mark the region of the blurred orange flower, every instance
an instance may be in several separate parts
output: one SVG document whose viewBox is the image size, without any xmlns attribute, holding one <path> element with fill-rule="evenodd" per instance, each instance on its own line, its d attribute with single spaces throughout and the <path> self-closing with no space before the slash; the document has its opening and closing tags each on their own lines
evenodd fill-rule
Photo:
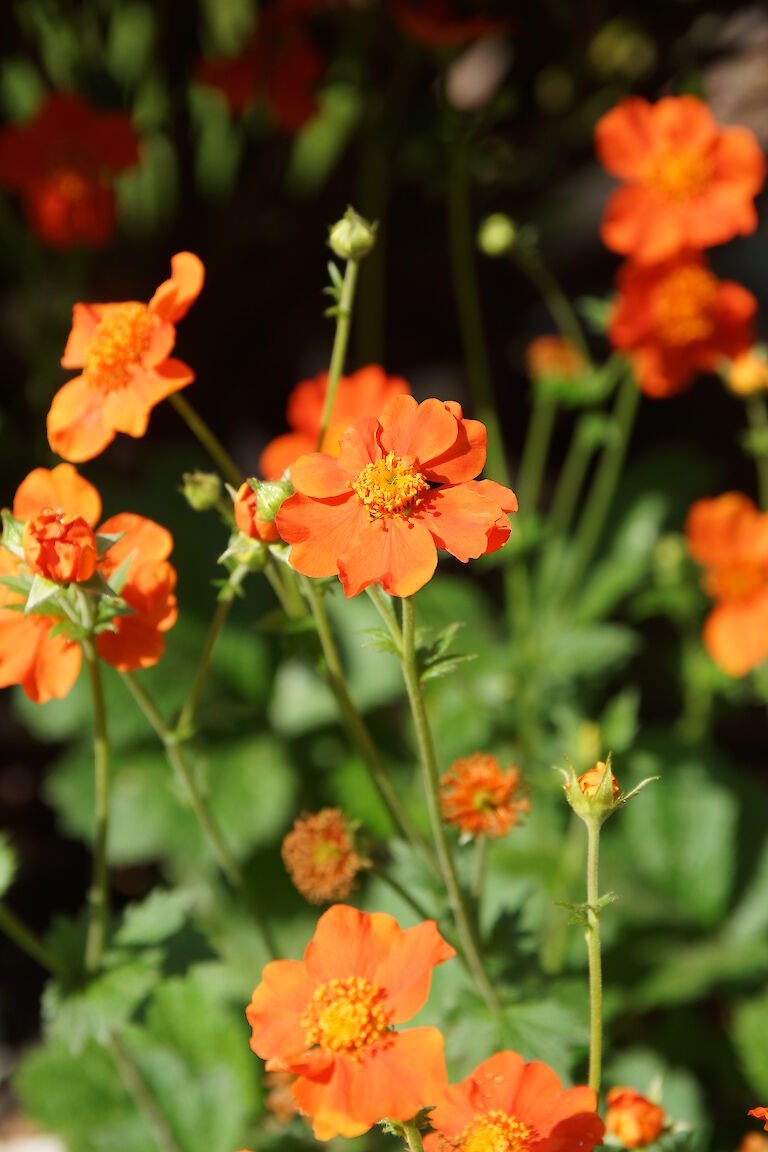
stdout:
<svg viewBox="0 0 768 1152">
<path fill-rule="evenodd" d="M 511 531 L 507 513 L 517 510 L 515 493 L 489 480 L 472 481 L 485 464 L 487 433 L 481 422 L 464 419 L 459 404 L 430 399 L 418 404 L 412 396 L 395 396 L 378 418 L 359 422 L 345 431 L 338 459 L 322 452 L 304 456 L 290 470 L 296 494 L 283 503 L 275 519 L 281 538 L 291 545 L 290 563 L 299 573 L 320 578 L 339 574 L 346 596 L 355 596 L 372 583 L 380 583 L 385 591 L 399 597 L 410 596 L 431 579 L 437 564 L 437 547 L 448 551 L 463 562 L 502 548 Z"/>
<path fill-rule="evenodd" d="M 453 0 L 394 0 L 393 15 L 402 32 L 411 39 L 428 47 L 441 48 L 460 48 L 480 38 L 504 35 L 512 26 L 511 20 L 494 18 L 481 10 L 473 11 L 471 4 L 464 13 L 457 11 Z"/>
<path fill-rule="evenodd" d="M 596 765 L 578 777 L 578 781 L 579 787 L 582 793 L 587 796 L 592 796 L 596 795 L 606 770 L 607 764 L 602 761 L 598 761 Z M 610 772 L 612 794 L 614 799 L 618 798 L 620 791 L 620 787 L 618 782 L 612 772 Z"/>
<path fill-rule="evenodd" d="M 120 112 L 104 112 L 93 109 L 74 93 L 57 92 L 49 95 L 33 118 L 27 122 L 5 128 L 0 134 L 0 186 L 19 192 L 31 230 L 46 244 L 60 248 L 82 245 L 96 247 L 104 245 L 114 233 L 116 206 L 111 177 L 138 164 L 138 139 L 128 115 Z"/>
<path fill-rule="evenodd" d="M 458 1084 L 449 1086 L 432 1112 L 430 1122 L 435 1131 L 424 1139 L 425 1152 L 441 1152 L 450 1148 L 466 1152 L 494 1152 L 501 1149 L 522 1152 L 535 1148 L 572 1149 L 587 1152 L 602 1141 L 604 1126 L 596 1112 L 597 1096 L 589 1087 L 575 1087 L 565 1090 L 555 1072 L 543 1062 L 525 1063 L 522 1056 L 512 1051 L 501 1051 L 477 1066 L 471 1074 Z"/>
<path fill-rule="evenodd" d="M 465 834 L 471 836 L 487 835 L 494 838 L 506 835 L 520 820 L 521 815 L 530 810 L 530 801 L 521 795 L 521 780 L 519 768 L 511 765 L 504 771 L 495 756 L 479 752 L 453 762 L 449 772 L 441 778 L 440 787 L 441 812 L 445 821 L 456 826 Z"/>
<path fill-rule="evenodd" d="M 664 1111 L 640 1093 L 629 1087 L 618 1086 L 609 1090 L 606 1095 L 607 1108 L 605 1122 L 606 1130 L 615 1136 L 626 1149 L 635 1149 L 654 1142 L 664 1129 L 666 1119 Z"/>
<path fill-rule="evenodd" d="M 768 514 L 761 513 L 749 498 L 737 492 L 730 492 L 716 498 L 697 501 L 690 510 L 685 527 L 687 546 L 692 557 L 705 568 L 704 588 L 716 603 L 704 624 L 703 641 L 712 659 L 729 675 L 742 676 L 763 662 L 768 654 Z"/>
<path fill-rule="evenodd" d="M 623 266 L 618 275 L 618 296 L 611 317 L 609 333 L 613 345 L 629 354 L 641 389 L 649 396 L 666 397 L 677 394 L 691 384 L 698 373 L 715 370 L 723 359 L 735 357 L 753 344 L 752 320 L 758 306 L 753 294 L 735 282 L 718 280 L 698 253 L 686 253 L 659 265 L 646 267 L 629 262 Z"/>
<path fill-rule="evenodd" d="M 49 508 L 44 508 L 27 522 L 24 528 L 22 542 L 25 562 L 30 571 L 53 581 L 66 582 L 81 582 L 89 580 L 94 574 L 97 558 L 97 546 L 93 529 L 81 516 L 63 513 Z"/>
<path fill-rule="evenodd" d="M 261 474 L 268 480 L 277 480 L 301 456 L 316 450 L 322 423 L 322 415 L 329 373 L 325 372 L 311 379 L 300 382 L 290 394 L 286 410 L 287 421 L 293 431 L 277 437 L 268 444 L 261 456 L 259 466 Z M 404 379 L 386 375 L 383 369 L 376 365 L 370 365 L 339 379 L 327 431 L 322 444 L 322 451 L 338 457 L 342 435 L 349 425 L 378 415 L 394 395 L 410 394 L 410 387 Z"/>
<path fill-rule="evenodd" d="M 533 378 L 551 376 L 567 379 L 576 378 L 583 374 L 587 367 L 586 360 L 580 349 L 570 341 L 559 335 L 548 335 L 537 338 L 530 342 L 526 351 L 526 364 L 529 375 Z"/>
<path fill-rule="evenodd" d="M 278 0 L 270 5 L 260 6 L 258 22 L 251 40 L 242 52 L 233 57 L 215 57 L 199 62 L 196 72 L 197 80 L 220 90 L 233 113 L 240 114 L 255 102 L 263 103 L 277 126 L 294 133 L 318 110 L 315 90 L 323 76 L 325 65 L 322 55 L 307 32 L 305 18 L 308 5 L 304 0 Z"/>
<path fill-rule="evenodd" d="M 48 438 L 51 449 L 66 459 L 77 462 L 88 460 L 102 452 L 120 431 L 137 438 L 145 434 L 151 409 L 161 400 L 191 383 L 195 374 L 186 364 L 170 356 L 175 342 L 175 324 L 184 317 L 203 287 L 204 271 L 201 261 L 189 252 L 181 252 L 171 259 L 172 277 L 161 284 L 149 303 L 74 304 L 72 328 L 61 363 L 65 368 L 82 369 L 82 373 L 66 383 L 54 397 L 47 419 Z"/>
<path fill-rule="evenodd" d="M 122 671 L 154 665 L 164 650 L 163 634 L 175 623 L 177 612 L 174 588 L 177 574 L 167 560 L 172 547 L 171 535 L 154 522 L 133 514 L 121 514 L 106 520 L 96 531 L 105 534 L 125 534 L 98 559 L 96 568 L 107 580 L 117 567 L 128 560 L 121 596 L 134 610 L 133 615 L 116 617 L 112 622 L 115 632 L 102 632 L 97 638 L 99 656 Z M 26 616 L 13 607 L 20 602 L 18 593 L 0 583 L 0 688 L 20 683 L 29 698 L 37 702 L 67 695 L 80 670 L 81 654 L 79 645 L 51 632 L 57 617 L 33 614 Z M 95 488 L 81 477 L 70 464 L 61 464 L 52 470 L 39 468 L 30 473 L 17 489 L 13 506 L 14 518 L 28 522 L 39 517 L 42 509 L 66 521 L 78 517 L 92 532 L 101 514 L 101 500 Z M 21 571 L 22 560 L 0 547 L 0 576 L 15 576 Z M 62 580 L 69 578 L 62 567 Z"/>
<path fill-rule="evenodd" d="M 768 1131 L 768 1107 L 758 1107 L 749 1111 L 748 1115 L 752 1116 L 760 1120 L 765 1121 L 765 1130 Z"/>
<path fill-rule="evenodd" d="M 252 539 L 257 539 L 267 543 L 274 542 L 280 538 L 274 521 L 266 521 L 259 517 L 256 492 L 246 480 L 238 490 L 234 503 L 234 512 L 236 524 L 240 532 Z"/>
<path fill-rule="evenodd" d="M 758 223 L 753 201 L 765 179 L 765 158 L 753 133 L 744 127 L 720 128 L 705 104 L 695 96 L 666 97 L 653 104 L 637 96 L 626 99 L 599 120 L 595 133 L 597 155 L 607 170 L 625 183 L 610 198 L 600 234 L 608 248 L 644 263 L 658 262 L 687 249 L 702 249 L 754 231 Z"/>
<path fill-rule="evenodd" d="M 311 903 L 326 903 L 346 899 L 354 887 L 357 874 L 366 864 L 356 851 L 351 829 L 341 810 L 337 808 L 325 808 L 316 813 L 305 813 L 295 821 L 293 828 L 284 838 L 281 851 L 284 864 L 296 888 Z"/>
<path fill-rule="evenodd" d="M 267 964 L 246 1013 L 252 1028 L 251 1049 L 267 1062 L 266 1069 L 296 1073 L 292 1094 L 300 1110 L 314 1119 L 314 1134 L 320 1140 L 361 1135 L 385 1117 L 404 1122 L 438 1098 L 446 1087 L 442 1034 L 436 1029 L 424 1026 L 398 1033 L 393 1027 L 410 1019 L 427 1001 L 433 968 L 456 954 L 442 938 L 433 920 L 404 931 L 391 916 L 379 913 L 369 914 L 344 905 L 334 905 L 320 917 L 314 936 L 305 950 L 303 961 L 280 960 Z"/>
</svg>

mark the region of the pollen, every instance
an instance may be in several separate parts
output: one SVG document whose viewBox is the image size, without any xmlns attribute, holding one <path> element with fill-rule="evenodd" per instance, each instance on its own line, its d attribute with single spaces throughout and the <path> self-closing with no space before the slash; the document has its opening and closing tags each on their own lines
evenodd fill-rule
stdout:
<svg viewBox="0 0 768 1152">
<path fill-rule="evenodd" d="M 317 989 L 301 1020 L 301 1024 L 306 1030 L 306 1049 L 316 1046 L 330 1053 L 343 1054 L 359 1058 L 372 1046 L 386 1040 L 389 1033 L 388 1014 L 384 1005 L 385 993 L 382 988 L 362 977 L 334 978 Z"/>
<path fill-rule="evenodd" d="M 655 295 L 654 308 L 660 337 L 669 345 L 682 346 L 707 339 L 714 330 L 715 324 L 713 312 L 717 297 L 717 279 L 702 267 L 683 267 L 672 273 L 659 287 Z"/>
<path fill-rule="evenodd" d="M 114 306 L 101 320 L 85 354 L 83 374 L 87 382 L 104 393 L 125 387 L 131 380 L 131 367 L 139 365 L 147 344 L 153 321 L 146 305 L 136 302 L 130 302 Z"/>
<path fill-rule="evenodd" d="M 429 483 L 422 474 L 415 469 L 413 459 L 408 457 L 398 457 L 391 451 L 378 461 L 367 464 L 354 480 L 348 482 L 350 487 L 355 491 L 361 503 L 366 506 L 373 517 L 406 515 L 421 493 L 429 488 Z"/>
<path fill-rule="evenodd" d="M 708 157 L 700 152 L 689 148 L 680 150 L 676 149 L 669 149 L 652 165 L 647 180 L 651 187 L 665 198 L 678 201 L 693 198 L 702 191 L 711 180 L 713 172 L 712 165 Z"/>
<path fill-rule="evenodd" d="M 513 1116 L 499 1110 L 492 1110 L 485 1114 L 475 1118 L 462 1132 L 456 1144 L 457 1152 L 519 1152 L 526 1147 L 532 1134 L 531 1129 Z"/>
</svg>

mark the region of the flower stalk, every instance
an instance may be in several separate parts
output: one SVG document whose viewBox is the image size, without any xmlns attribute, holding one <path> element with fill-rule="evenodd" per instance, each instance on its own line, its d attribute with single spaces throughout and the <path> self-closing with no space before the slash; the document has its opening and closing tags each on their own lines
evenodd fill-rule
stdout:
<svg viewBox="0 0 768 1152">
<path fill-rule="evenodd" d="M 587 899 L 585 937 L 587 944 L 589 971 L 590 1023 L 589 1086 L 598 1094 L 600 1089 L 602 1054 L 602 972 L 600 934 L 599 875 L 599 844 L 601 820 L 594 818 L 586 821 L 588 838 L 587 869 Z"/>
<path fill-rule="evenodd" d="M 751 429 L 764 435 L 768 434 L 768 406 L 763 395 L 753 394 L 746 399 L 747 416 Z M 761 452 L 756 459 L 759 498 L 760 506 L 763 511 L 768 511 L 768 454 Z"/>
<path fill-rule="evenodd" d="M 168 398 L 171 404 L 210 457 L 227 481 L 234 486 L 239 486 L 243 478 L 241 472 L 227 451 L 205 421 L 181 393 L 172 393 Z"/>
<path fill-rule="evenodd" d="M 342 374 L 346 358 L 358 271 L 358 261 L 351 258 L 347 260 L 336 313 L 337 322 L 329 369 L 319 435 L 316 450 L 321 450 L 328 429 L 339 380 Z"/>
<path fill-rule="evenodd" d="M 0 901 L 0 930 L 14 943 L 33 960 L 52 975 L 59 976 L 63 974 L 63 969 L 56 956 L 45 946 L 25 923 L 12 911 L 4 901 Z"/>
<path fill-rule="evenodd" d="M 423 1143 L 421 1134 L 414 1120 L 405 1122 L 401 1125 L 406 1145 L 410 1152 L 423 1152 Z"/>
<path fill-rule="evenodd" d="M 96 825 L 92 882 L 89 894 L 89 922 L 86 941 L 85 960 L 86 971 L 92 974 L 99 970 L 106 938 L 109 910 L 109 885 L 107 855 L 110 789 L 109 770 L 109 750 L 106 722 L 106 714 L 100 665 L 93 634 L 83 637 L 82 644 L 91 690 L 94 732 L 95 810 Z"/>
</svg>

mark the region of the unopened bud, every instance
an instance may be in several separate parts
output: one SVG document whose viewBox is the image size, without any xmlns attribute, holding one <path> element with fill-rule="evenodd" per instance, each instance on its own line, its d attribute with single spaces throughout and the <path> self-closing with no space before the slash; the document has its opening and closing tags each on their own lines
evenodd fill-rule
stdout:
<svg viewBox="0 0 768 1152">
<path fill-rule="evenodd" d="M 352 260 L 358 261 L 368 254 L 375 245 L 376 225 L 369 222 L 357 213 L 353 208 L 349 207 L 345 213 L 343 218 L 330 228 L 328 243 L 335 255 L 346 261 Z"/>
<path fill-rule="evenodd" d="M 199 471 L 183 473 L 181 491 L 191 508 L 196 511 L 204 512 L 216 507 L 222 495 L 222 483 L 220 477 L 215 473 L 210 473 Z"/>
<path fill-rule="evenodd" d="M 493 258 L 508 254 L 514 246 L 517 235 L 517 231 L 514 221 L 504 213 L 494 213 L 483 220 L 479 228 L 477 236 L 477 243 L 480 250 L 486 255 Z"/>
<path fill-rule="evenodd" d="M 728 364 L 723 373 L 726 385 L 734 394 L 745 397 L 760 391 L 765 391 L 768 386 L 768 362 L 763 349 L 756 347 L 741 354 Z"/>
<path fill-rule="evenodd" d="M 285 479 L 274 481 L 263 481 L 256 479 L 252 479 L 248 482 L 256 497 L 257 511 L 260 518 L 266 522 L 273 522 L 283 502 L 293 494 L 293 487 L 289 480 Z"/>
</svg>

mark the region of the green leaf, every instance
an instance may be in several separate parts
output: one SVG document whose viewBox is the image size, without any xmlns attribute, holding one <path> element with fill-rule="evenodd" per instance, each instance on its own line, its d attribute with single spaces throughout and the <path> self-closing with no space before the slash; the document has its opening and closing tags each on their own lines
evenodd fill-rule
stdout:
<svg viewBox="0 0 768 1152">
<path fill-rule="evenodd" d="M 24 522 L 14 518 L 9 509 L 3 508 L 0 514 L 2 522 L 2 546 L 18 557 L 24 557 L 22 539 L 24 526 Z"/>
<path fill-rule="evenodd" d="M 607 331 L 613 301 L 609 298 L 581 297 L 576 302 L 576 306 L 590 329 L 597 334 L 602 335 Z"/>
<path fill-rule="evenodd" d="M 768 991 L 763 994 L 736 1006 L 734 1010 L 732 1028 L 732 1037 L 742 1068 L 756 1095 L 761 1101 L 768 1098 Z"/>
<path fill-rule="evenodd" d="M 129 905 L 125 910 L 122 923 L 114 938 L 114 944 L 123 947 L 147 946 L 161 943 L 176 934 L 187 922 L 192 902 L 191 894 L 185 889 L 167 890 L 156 888 L 140 903 Z"/>
<path fill-rule="evenodd" d="M 93 979 L 81 990 L 67 991 L 57 982 L 50 982 L 43 993 L 42 1012 L 47 1032 L 65 1042 L 73 1053 L 79 1054 L 90 1039 L 105 1044 L 110 1034 L 123 1028 L 146 999 L 157 982 L 161 966 L 161 954 L 145 952 Z"/>
<path fill-rule="evenodd" d="M 319 112 L 295 136 L 286 180 L 289 190 L 300 195 L 309 196 L 317 193 L 326 182 L 352 136 L 359 121 L 361 113 L 361 96 L 353 84 L 337 83 L 325 87 L 319 95 Z"/>
<path fill-rule="evenodd" d="M 13 884 L 17 868 L 17 860 L 9 839 L 6 833 L 0 831 L 0 897 L 4 896 Z"/>
<path fill-rule="evenodd" d="M 61 584 L 43 577 L 39 574 L 35 574 L 31 583 L 25 607 L 24 614 L 34 613 L 38 607 L 58 594 L 64 591 Z"/>
</svg>

